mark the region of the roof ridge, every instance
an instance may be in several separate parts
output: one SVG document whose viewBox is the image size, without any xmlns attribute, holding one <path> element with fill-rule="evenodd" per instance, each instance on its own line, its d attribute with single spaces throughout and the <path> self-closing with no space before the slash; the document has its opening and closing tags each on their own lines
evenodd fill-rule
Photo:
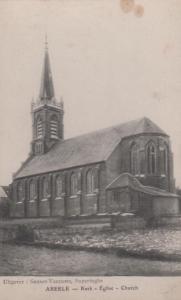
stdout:
<svg viewBox="0 0 181 300">
<path fill-rule="evenodd" d="M 25 162 L 15 175 L 15 178 L 29 176 L 39 173 L 44 173 L 55 170 L 66 169 L 71 167 L 82 166 L 80 165 L 90 164 L 107 160 L 114 150 L 123 139 L 142 134 L 154 134 L 164 135 L 164 132 L 163 132 L 149 122 L 147 126 L 143 127 L 144 120 L 148 118 L 142 118 L 120 123 L 116 125 L 111 126 L 97 130 L 71 137 L 62 141 L 57 141 L 48 152 L 42 155 L 38 156 L 34 156 L 26 161 Z"/>
<path fill-rule="evenodd" d="M 110 126 L 103 128 L 101 128 L 97 130 L 95 130 L 85 133 L 70 137 L 70 138 L 63 140 L 65 141 L 60 141 L 61 143 L 67 141 L 71 140 L 75 138 L 84 137 L 84 136 L 96 133 L 100 133 L 106 131 L 106 130 L 115 129 L 119 127 L 130 123 L 137 122 L 141 121 L 143 118 L 140 118 L 136 119 L 124 122 Z"/>
</svg>

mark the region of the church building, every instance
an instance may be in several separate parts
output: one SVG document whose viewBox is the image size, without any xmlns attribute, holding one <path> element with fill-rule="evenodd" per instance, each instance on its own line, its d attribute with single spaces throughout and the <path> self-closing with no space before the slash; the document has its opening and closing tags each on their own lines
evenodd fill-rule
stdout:
<svg viewBox="0 0 181 300">
<path fill-rule="evenodd" d="M 173 156 L 168 135 L 154 123 L 146 117 L 107 128 L 68 139 L 64 138 L 64 107 L 63 102 L 57 102 L 55 95 L 48 50 L 46 45 L 43 66 L 40 91 L 37 101 L 31 105 L 33 135 L 30 155 L 13 177 L 11 217 L 31 218 L 36 217 L 60 216 L 95 215 L 131 212 L 143 216 L 178 214 L 178 198 L 175 192 L 175 184 L 173 174 Z"/>
</svg>

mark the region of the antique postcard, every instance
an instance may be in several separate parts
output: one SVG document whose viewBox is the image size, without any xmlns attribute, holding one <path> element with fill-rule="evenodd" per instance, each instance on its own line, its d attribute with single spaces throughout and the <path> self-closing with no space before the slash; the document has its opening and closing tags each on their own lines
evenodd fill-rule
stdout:
<svg viewBox="0 0 181 300">
<path fill-rule="evenodd" d="M 0 55 L 0 136 L 1 140 L 0 155 L 0 299 L 63 299 L 81 298 L 125 299 L 179 300 L 181 293 L 181 86 L 181 17 L 181 2 L 177 0 L 62 0 L 0 1 L 0 36 L 1 40 Z"/>
</svg>

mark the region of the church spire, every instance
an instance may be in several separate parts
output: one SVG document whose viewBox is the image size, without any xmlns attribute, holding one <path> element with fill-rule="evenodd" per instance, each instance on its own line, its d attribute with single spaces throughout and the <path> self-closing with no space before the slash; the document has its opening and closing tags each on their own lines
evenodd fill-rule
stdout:
<svg viewBox="0 0 181 300">
<path fill-rule="evenodd" d="M 47 36 L 45 36 L 45 52 L 43 65 L 41 81 L 40 92 L 39 96 L 40 100 L 44 100 L 46 99 L 51 100 L 53 97 L 54 99 L 54 88 L 52 76 L 50 64 L 49 54 L 48 51 L 48 47 Z"/>
<path fill-rule="evenodd" d="M 55 96 L 52 76 L 51 72 L 49 56 L 48 49 L 47 37 L 45 37 L 45 52 L 43 66 L 42 74 L 40 91 L 39 96 L 36 102 L 32 104 L 32 126 L 33 132 L 32 147 L 32 151 L 33 155 L 41 155 L 49 151 L 54 144 L 59 141 L 63 140 L 64 136 L 64 129 L 63 120 L 64 112 L 63 101 L 59 102 L 56 101 Z"/>
</svg>

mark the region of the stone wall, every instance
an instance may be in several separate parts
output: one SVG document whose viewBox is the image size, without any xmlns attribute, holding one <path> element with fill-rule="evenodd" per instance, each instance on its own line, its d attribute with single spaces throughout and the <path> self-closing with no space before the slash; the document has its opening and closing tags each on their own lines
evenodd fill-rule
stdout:
<svg viewBox="0 0 181 300">
<path fill-rule="evenodd" d="M 113 218 L 112 223 L 113 227 L 118 229 L 122 231 L 138 229 L 144 229 L 146 226 L 146 222 L 143 218 L 136 216 L 117 216 Z"/>
</svg>

